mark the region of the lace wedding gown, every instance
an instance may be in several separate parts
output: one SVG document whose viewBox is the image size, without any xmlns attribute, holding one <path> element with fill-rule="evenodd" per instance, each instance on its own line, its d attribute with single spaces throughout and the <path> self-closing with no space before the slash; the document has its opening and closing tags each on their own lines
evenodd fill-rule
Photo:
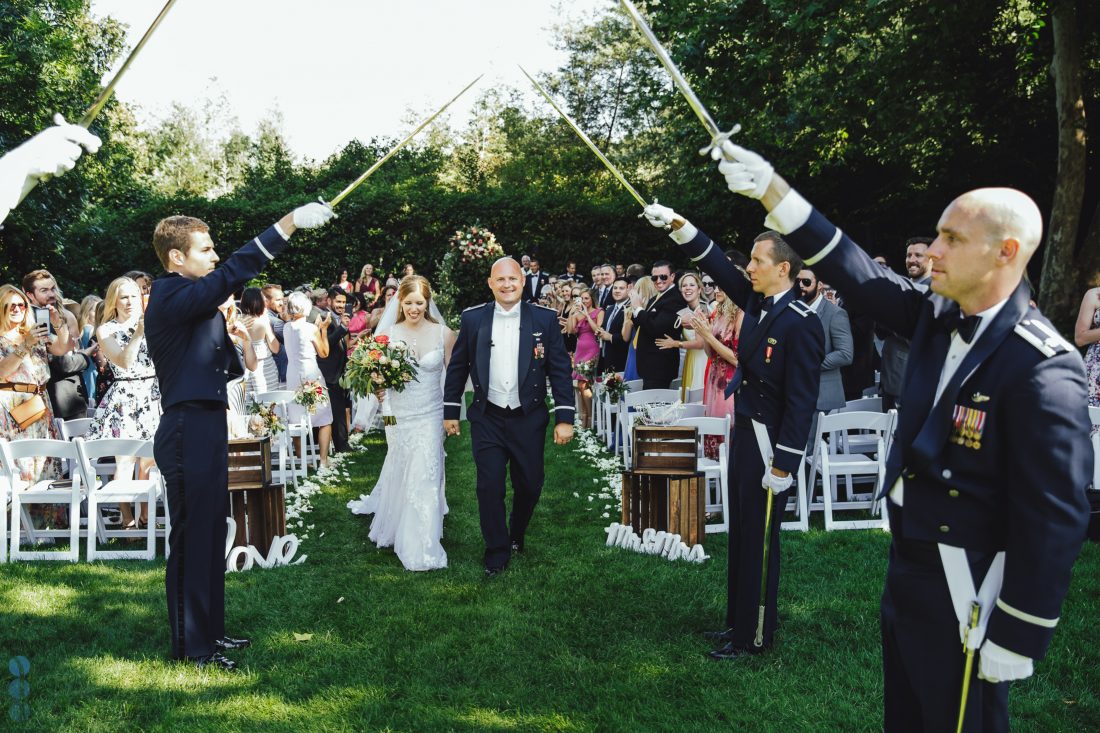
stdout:
<svg viewBox="0 0 1100 733">
<path fill-rule="evenodd" d="M 397 556 L 407 570 L 429 570 L 447 567 L 447 556 L 441 544 L 443 518 L 447 511 L 444 480 L 443 419 L 442 379 L 444 368 L 444 351 L 441 326 L 434 326 L 435 336 L 419 337 L 433 345 L 429 351 L 418 357 L 418 376 L 401 392 L 387 391 L 385 401 L 390 406 L 382 411 L 396 417 L 396 424 L 386 426 L 387 454 L 373 493 L 347 503 L 354 514 L 373 514 L 369 537 L 379 547 L 393 546 Z M 406 342 L 414 354 L 418 352 L 416 340 L 396 325 L 390 338 Z"/>
</svg>

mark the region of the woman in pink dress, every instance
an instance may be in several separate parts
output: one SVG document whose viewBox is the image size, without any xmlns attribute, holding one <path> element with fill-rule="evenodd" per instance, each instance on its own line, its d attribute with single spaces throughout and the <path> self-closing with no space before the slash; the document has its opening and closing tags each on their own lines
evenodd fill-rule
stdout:
<svg viewBox="0 0 1100 733">
<path fill-rule="evenodd" d="M 570 316 L 567 322 L 567 332 L 577 336 L 577 345 L 574 354 L 574 372 L 572 376 L 575 381 L 576 401 L 579 410 L 578 421 L 581 427 L 588 428 L 591 424 L 591 385 L 594 378 L 599 355 L 599 343 L 595 334 L 601 330 L 604 314 L 602 310 L 594 307 L 594 298 L 591 292 L 582 288 L 574 288 L 573 293 L 573 301 L 569 309 Z M 586 362 L 592 363 L 590 368 L 579 369 Z"/>
<path fill-rule="evenodd" d="M 734 398 L 725 396 L 725 390 L 737 367 L 737 348 L 743 313 L 720 288 L 715 287 L 713 309 L 709 316 L 696 315 L 691 322 L 696 334 L 702 337 L 708 359 L 705 372 L 703 400 L 706 416 L 711 417 L 733 416 Z M 722 440 L 719 436 L 705 436 L 704 455 L 712 459 L 718 459 L 718 447 Z"/>
</svg>

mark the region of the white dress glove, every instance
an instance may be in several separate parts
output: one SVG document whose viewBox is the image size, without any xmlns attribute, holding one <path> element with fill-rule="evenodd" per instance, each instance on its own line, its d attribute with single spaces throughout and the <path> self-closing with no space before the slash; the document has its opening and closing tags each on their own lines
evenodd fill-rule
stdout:
<svg viewBox="0 0 1100 733">
<path fill-rule="evenodd" d="M 655 227 L 666 229 L 670 228 L 673 221 L 677 216 L 676 212 L 669 207 L 654 203 L 645 207 L 644 212 L 644 216 L 649 223 Z"/>
<path fill-rule="evenodd" d="M 296 228 L 301 229 L 312 229 L 322 226 L 332 219 L 335 215 L 334 210 L 327 204 L 314 202 L 298 207 L 292 212 L 293 222 Z"/>
<path fill-rule="evenodd" d="M 720 147 L 711 148 L 712 159 L 723 161 L 718 166 L 719 172 L 723 174 L 731 191 L 756 199 L 761 199 L 767 190 L 774 174 L 774 168 L 758 154 L 725 140 Z"/>
<path fill-rule="evenodd" d="M 41 179 L 47 176 L 58 176 L 74 168 L 77 161 L 85 149 L 90 153 L 97 152 L 101 144 L 100 139 L 81 126 L 67 123 L 61 113 L 54 116 L 55 125 L 44 130 L 0 158 L 0 221 L 28 194 Z"/>
<path fill-rule="evenodd" d="M 987 639 L 980 649 L 978 677 L 991 683 L 996 683 L 1027 678 L 1033 674 L 1033 659 L 1017 654 L 994 643 Z"/>
<path fill-rule="evenodd" d="M 793 474 L 789 474 L 785 477 L 781 477 L 773 474 L 771 470 L 767 469 L 764 474 L 762 480 L 762 488 L 772 493 L 773 495 L 781 493 L 789 489 L 793 482 Z"/>
</svg>

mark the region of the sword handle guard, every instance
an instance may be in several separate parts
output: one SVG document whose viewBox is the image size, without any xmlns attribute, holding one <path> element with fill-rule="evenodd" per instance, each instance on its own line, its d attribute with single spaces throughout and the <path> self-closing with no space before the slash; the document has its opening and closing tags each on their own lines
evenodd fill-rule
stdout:
<svg viewBox="0 0 1100 733">
<path fill-rule="evenodd" d="M 739 123 L 733 126 L 729 131 L 717 134 L 711 139 L 710 143 L 699 151 L 701 155 L 708 156 L 713 148 L 721 148 L 722 144 L 733 136 L 741 131 L 742 127 Z"/>
<path fill-rule="evenodd" d="M 663 229 L 667 231 L 671 230 L 671 224 L 663 225 Z M 638 214 L 638 218 L 645 218 L 645 212 L 643 209 L 643 212 Z M 659 202 L 657 197 L 654 197 L 653 204 L 658 204 Z"/>
<path fill-rule="evenodd" d="M 328 202 L 324 200 L 322 196 L 318 196 L 318 202 L 330 208 L 333 212 L 333 219 L 338 218 L 338 216 L 335 212 L 335 205 Z"/>
</svg>

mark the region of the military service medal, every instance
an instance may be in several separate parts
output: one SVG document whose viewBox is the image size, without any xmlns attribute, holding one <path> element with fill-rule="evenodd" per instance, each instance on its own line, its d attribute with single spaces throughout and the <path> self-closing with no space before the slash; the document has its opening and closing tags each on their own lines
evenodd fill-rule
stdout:
<svg viewBox="0 0 1100 733">
<path fill-rule="evenodd" d="M 959 445 L 974 449 L 980 449 L 986 415 L 985 411 L 959 405 L 955 405 L 953 420 L 953 431 L 950 440 Z"/>
</svg>

